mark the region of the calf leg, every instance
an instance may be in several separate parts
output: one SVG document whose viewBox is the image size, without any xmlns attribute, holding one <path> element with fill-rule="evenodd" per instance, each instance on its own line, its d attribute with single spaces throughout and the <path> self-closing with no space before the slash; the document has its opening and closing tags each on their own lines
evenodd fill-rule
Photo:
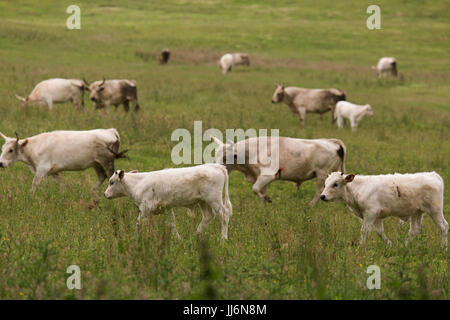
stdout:
<svg viewBox="0 0 450 320">
<path fill-rule="evenodd" d="M 337 118 L 337 122 L 338 128 L 343 128 L 344 125 L 344 121 L 343 117 L 339 115 Z"/>
<path fill-rule="evenodd" d="M 378 219 L 374 221 L 374 224 L 375 230 L 377 233 L 387 245 L 391 245 L 391 242 L 384 232 L 384 228 L 383 223 L 381 219 Z"/>
<path fill-rule="evenodd" d="M 253 192 L 261 199 L 262 202 L 268 201 L 267 202 L 271 203 L 272 201 L 269 196 L 266 195 L 266 189 L 268 184 L 269 184 L 277 178 L 273 175 L 260 175 L 257 179 L 252 188 Z"/>
<path fill-rule="evenodd" d="M 424 214 L 419 214 L 415 216 L 412 216 L 411 218 L 410 227 L 408 236 L 405 243 L 406 247 L 410 242 L 411 240 L 419 234 L 421 226 L 423 215 Z"/>
<path fill-rule="evenodd" d="M 208 204 L 204 203 L 201 203 L 200 205 L 202 212 L 202 220 L 198 227 L 196 232 L 197 234 L 202 232 L 207 225 L 214 219 L 215 215 L 215 214 Z"/>
<path fill-rule="evenodd" d="M 449 228 L 448 223 L 445 219 L 444 217 L 442 208 L 433 207 L 431 212 L 430 215 L 432 218 L 441 235 L 441 242 L 443 247 L 447 247 L 448 229 Z"/>
<path fill-rule="evenodd" d="M 361 236 L 360 243 L 362 246 L 365 242 L 373 226 L 373 222 L 374 222 L 373 218 L 372 218 L 370 213 L 365 215 L 364 216 L 363 221 L 361 229 Z"/>
<path fill-rule="evenodd" d="M 353 116 L 351 119 L 350 117 L 350 122 L 352 130 L 353 131 L 355 131 L 358 125 L 358 124 L 355 118 Z"/>
<path fill-rule="evenodd" d="M 171 209 L 171 218 L 170 223 L 169 223 L 172 228 L 172 230 L 177 239 L 180 240 L 181 238 L 177 230 L 175 220 L 175 216 L 174 211 L 175 210 Z"/>
</svg>

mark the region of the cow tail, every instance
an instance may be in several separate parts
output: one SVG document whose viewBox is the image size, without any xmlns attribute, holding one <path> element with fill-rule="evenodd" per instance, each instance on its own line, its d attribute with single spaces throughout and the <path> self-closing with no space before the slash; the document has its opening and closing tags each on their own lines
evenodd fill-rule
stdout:
<svg viewBox="0 0 450 320">
<path fill-rule="evenodd" d="M 344 143 L 341 140 L 337 139 L 333 139 L 331 140 L 339 146 L 339 147 L 337 151 L 337 154 L 340 160 L 340 171 L 343 173 L 345 173 L 345 167 L 346 151 L 346 147 Z"/>
<path fill-rule="evenodd" d="M 223 166 L 223 171 L 225 176 L 224 187 L 225 191 L 224 192 L 224 203 L 229 215 L 231 216 L 232 214 L 232 205 L 229 196 L 228 187 L 229 177 L 227 169 L 224 167 Z"/>
</svg>

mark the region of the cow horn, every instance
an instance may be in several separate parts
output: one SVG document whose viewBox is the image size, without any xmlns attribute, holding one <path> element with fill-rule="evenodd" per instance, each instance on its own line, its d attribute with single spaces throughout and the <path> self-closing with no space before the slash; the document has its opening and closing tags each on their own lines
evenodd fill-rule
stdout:
<svg viewBox="0 0 450 320">
<path fill-rule="evenodd" d="M 83 77 L 83 81 L 85 85 L 90 86 L 90 83 L 84 78 Z"/>
<path fill-rule="evenodd" d="M 20 140 L 19 137 L 18 133 L 16 132 L 18 131 L 15 131 L 16 139 L 17 137 L 17 142 Z"/>
<path fill-rule="evenodd" d="M 9 139 L 8 138 L 8 137 L 4 135 L 4 134 L 0 132 L 0 136 L 5 140 Z"/>
<path fill-rule="evenodd" d="M 102 82 L 99 86 L 99 87 L 103 86 L 106 80 L 105 81 L 105 77 L 103 77 L 103 81 Z"/>
</svg>

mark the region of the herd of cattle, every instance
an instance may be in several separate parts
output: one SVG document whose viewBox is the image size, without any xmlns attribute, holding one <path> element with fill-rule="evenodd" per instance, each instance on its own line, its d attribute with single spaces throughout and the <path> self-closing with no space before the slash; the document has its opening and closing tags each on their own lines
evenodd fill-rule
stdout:
<svg viewBox="0 0 450 320">
<path fill-rule="evenodd" d="M 294 182 L 299 186 L 305 181 L 316 178 L 316 192 L 310 204 L 314 205 L 320 200 L 326 201 L 343 200 L 358 218 L 362 219 L 361 240 L 362 244 L 373 227 L 377 233 L 387 244 L 391 243 L 384 233 L 382 219 L 393 215 L 405 221 L 410 220 L 410 229 L 406 244 L 419 233 L 424 213 L 428 213 L 440 232 L 443 247 L 447 245 L 448 224 L 443 215 L 444 180 L 435 172 L 426 172 L 411 174 L 361 175 L 345 174 L 346 145 L 339 139 L 301 139 L 285 137 L 250 138 L 235 143 L 231 141 L 225 143 L 212 136 L 216 144 L 216 163 L 146 172 L 115 170 L 114 161 L 125 156 L 126 151 L 119 152 L 120 136 L 115 128 L 84 131 L 53 131 L 22 139 L 0 134 L 5 141 L 0 155 L 0 167 L 5 168 L 17 161 L 26 163 L 35 175 L 32 184 L 33 193 L 45 176 L 58 176 L 58 172 L 82 170 L 93 167 L 99 179 L 93 189 L 98 189 L 108 177 L 110 182 L 103 195 L 108 199 L 126 196 L 131 197 L 139 208 L 137 228 L 140 235 L 140 222 L 149 214 L 160 214 L 171 209 L 171 223 L 175 236 L 180 238 L 175 223 L 174 207 L 183 206 L 191 209 L 195 206 L 200 206 L 203 217 L 196 231 L 201 233 L 216 215 L 220 215 L 222 226 L 222 239 L 228 239 L 228 223 L 233 211 L 228 192 L 228 173 L 234 170 L 240 171 L 253 186 L 253 192 L 264 202 L 273 202 L 266 192 L 269 184 L 276 179 Z M 136 80 L 101 80 L 89 83 L 84 79 L 49 79 L 39 83 L 27 98 L 17 97 L 26 104 L 45 105 L 52 109 L 54 103 L 72 102 L 77 109 L 84 105 L 84 91 L 88 91 L 95 109 L 113 105 L 117 108 L 121 103 L 128 112 L 131 101 L 139 111 Z M 285 103 L 304 125 L 306 113 L 323 113 L 331 111 L 332 119 L 341 129 L 345 119 L 350 120 L 352 129 L 356 129 L 359 120 L 365 115 L 374 115 L 370 105 L 357 105 L 346 101 L 346 93 L 339 89 L 309 89 L 277 85 L 271 103 Z M 249 150 L 251 145 L 258 147 L 256 154 L 260 154 L 260 147 L 269 150 L 275 143 L 277 151 L 278 172 L 269 174 L 266 169 L 272 164 L 259 161 Z M 249 54 L 240 53 L 224 54 L 219 63 L 224 74 L 230 72 L 233 66 L 250 64 Z M 378 77 L 397 76 L 397 63 L 395 58 L 380 58 L 376 68 Z M 237 159 L 239 150 L 245 150 L 245 163 L 230 163 L 225 159 Z M 169 62 L 170 50 L 164 49 L 159 62 L 164 65 Z"/>
</svg>

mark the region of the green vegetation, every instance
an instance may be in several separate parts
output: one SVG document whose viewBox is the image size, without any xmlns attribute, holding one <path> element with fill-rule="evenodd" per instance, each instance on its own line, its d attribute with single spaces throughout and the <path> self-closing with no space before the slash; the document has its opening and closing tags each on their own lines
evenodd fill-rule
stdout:
<svg viewBox="0 0 450 320">
<path fill-rule="evenodd" d="M 179 127 L 193 131 L 193 120 L 203 120 L 203 130 L 210 128 L 280 128 L 280 135 L 303 138 L 339 138 L 345 142 L 348 152 L 346 167 L 348 172 L 364 174 L 428 171 L 437 171 L 446 182 L 444 214 L 450 222 L 450 63 L 450 5 L 448 1 L 377 1 L 382 13 L 382 30 L 366 29 L 366 7 L 371 4 L 346 1 L 174 1 L 80 1 L 82 30 L 66 30 L 66 11 L 71 1 L 16 1 L 0 2 L 0 131 L 12 137 L 16 130 L 22 137 L 57 129 L 117 128 L 121 135 L 122 149 L 130 149 L 130 159 L 117 161 L 116 168 L 145 171 L 171 167 L 172 131 Z M 33 197 L 30 193 L 32 173 L 23 163 L 0 170 L 0 298 L 7 299 L 142 299 L 182 299 L 215 297 L 221 299 L 407 299 L 429 298 L 449 299 L 449 255 L 440 248 L 439 233 L 429 217 L 425 217 L 421 233 L 406 249 L 403 243 L 409 229 L 394 218 L 385 219 L 386 232 L 394 244 L 388 249 L 373 231 L 365 247 L 359 247 L 360 222 L 343 203 L 319 203 L 313 208 L 307 207 L 316 189 L 313 181 L 305 182 L 298 191 L 292 183 L 275 182 L 268 188 L 273 204 L 262 205 L 240 173 L 230 174 L 230 194 L 234 213 L 230 221 L 229 242 L 220 243 L 220 223 L 217 217 L 202 236 L 193 235 L 201 217 L 199 210 L 190 218 L 182 208 L 176 210 L 177 226 L 183 240 L 178 242 L 171 235 L 166 216 L 153 217 L 138 241 L 135 230 L 137 209 L 130 199 L 109 201 L 90 191 L 96 180 L 94 171 L 63 173 L 60 183 L 47 178 Z M 94 111 L 87 98 L 85 110 L 77 111 L 70 104 L 56 105 L 52 113 L 47 108 L 23 107 L 13 94 L 26 96 L 39 81 L 54 77 L 98 79 L 105 78 L 127 78 L 137 80 L 141 112 L 125 114 L 123 110 Z M 304 87 L 335 87 L 345 90 L 349 101 L 360 104 L 370 103 L 374 111 L 374 118 L 363 118 L 356 133 L 330 124 L 330 113 L 321 121 L 318 115 L 308 114 L 304 128 L 286 105 L 270 104 L 275 82 Z M 223 76 L 216 63 L 222 53 L 234 51 L 249 52 L 252 60 L 251 68 L 235 68 L 231 74 Z M 382 55 L 398 58 L 399 79 L 378 80 L 370 68 Z M 66 268 L 72 264 L 80 265 L 83 289 L 71 291 L 66 288 Z M 381 290 L 368 290 L 366 268 L 373 263 L 381 267 Z M 172 49 L 172 58 L 167 66 L 159 66 L 156 55 L 165 47 Z"/>
</svg>

